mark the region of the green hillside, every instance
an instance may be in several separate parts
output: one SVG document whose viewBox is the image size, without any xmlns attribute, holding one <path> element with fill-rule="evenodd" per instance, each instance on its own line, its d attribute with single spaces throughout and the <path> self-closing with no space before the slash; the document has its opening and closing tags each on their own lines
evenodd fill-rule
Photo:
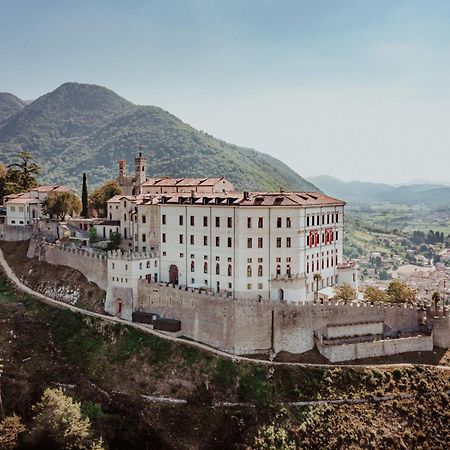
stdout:
<svg viewBox="0 0 450 450">
<path fill-rule="evenodd" d="M 42 182 L 62 182 L 79 187 L 82 172 L 86 172 L 91 186 L 102 182 L 106 179 L 117 176 L 117 159 L 127 159 L 132 170 L 132 161 L 140 146 L 149 159 L 149 176 L 227 176 L 238 189 L 259 190 L 277 190 L 281 187 L 287 190 L 314 191 L 318 190 L 313 184 L 305 180 L 280 161 L 266 154 L 227 143 L 195 129 L 161 108 L 153 106 L 137 106 L 105 88 L 99 86 L 73 83 L 65 83 L 54 91 L 41 97 L 7 120 L 0 129 L 0 151 L 5 163 L 11 162 L 15 153 L 22 149 L 32 152 L 43 168 Z"/>
<path fill-rule="evenodd" d="M 0 93 L 0 126 L 7 119 L 21 111 L 26 105 L 24 101 L 17 97 L 9 93 Z"/>
</svg>

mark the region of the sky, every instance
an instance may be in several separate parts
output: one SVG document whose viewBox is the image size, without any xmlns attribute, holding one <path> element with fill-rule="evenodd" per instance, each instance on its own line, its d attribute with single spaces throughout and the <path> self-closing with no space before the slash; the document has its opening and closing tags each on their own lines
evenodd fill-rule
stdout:
<svg viewBox="0 0 450 450">
<path fill-rule="evenodd" d="M 326 174 L 342 179 L 398 183 L 421 179 L 450 182 L 450 1 L 380 0 L 166 0 L 162 1 L 140 0 L 0 0 L 0 91 L 13 93 L 26 100 L 34 99 L 69 81 L 103 85 L 135 103 L 160 106 L 192 125 L 228 142 L 253 148 L 279 158 L 302 176 Z"/>
</svg>

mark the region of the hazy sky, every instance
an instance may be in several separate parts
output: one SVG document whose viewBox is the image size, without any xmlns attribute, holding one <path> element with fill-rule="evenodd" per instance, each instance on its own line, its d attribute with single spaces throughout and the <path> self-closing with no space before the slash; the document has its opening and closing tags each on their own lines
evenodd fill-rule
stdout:
<svg viewBox="0 0 450 450">
<path fill-rule="evenodd" d="M 53 0 L 0 0 L 0 91 L 11 92 L 25 99 L 33 99 L 70 80 L 104 85 L 136 103 L 158 105 L 196 127 L 230 142 L 251 147 L 280 158 L 303 176 L 330 174 L 346 180 L 358 179 L 391 182 L 403 182 L 417 178 L 450 181 L 450 1 L 361 0 L 357 1 L 209 0 L 152 1 L 128 0 Z"/>
</svg>

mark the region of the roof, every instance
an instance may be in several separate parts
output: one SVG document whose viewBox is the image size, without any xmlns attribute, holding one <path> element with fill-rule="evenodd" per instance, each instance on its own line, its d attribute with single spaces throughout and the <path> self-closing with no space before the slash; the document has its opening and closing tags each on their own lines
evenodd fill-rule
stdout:
<svg viewBox="0 0 450 450">
<path fill-rule="evenodd" d="M 75 191 L 71 188 L 67 186 L 63 185 L 44 185 L 31 189 L 31 191 L 47 193 L 52 192 L 73 192 Z"/>
<path fill-rule="evenodd" d="M 110 226 L 120 226 L 120 221 L 118 220 L 105 220 L 103 221 L 98 223 L 95 225 Z"/>
<path fill-rule="evenodd" d="M 38 200 L 33 198 L 25 197 L 15 197 L 17 198 L 9 199 L 6 202 L 6 204 L 19 204 L 38 203 Z"/>
<path fill-rule="evenodd" d="M 162 186 L 160 187 L 175 186 L 194 187 L 199 186 L 213 186 L 226 178 L 222 177 L 210 177 L 182 178 L 168 178 L 160 177 L 158 178 L 149 178 L 141 185 L 145 187 L 148 186 Z"/>
<path fill-rule="evenodd" d="M 124 199 L 124 198 L 135 204 L 180 204 L 203 205 L 224 205 L 250 207 L 257 206 L 270 207 L 299 207 L 344 206 L 345 202 L 318 192 L 254 192 L 250 193 L 236 192 L 230 192 L 226 193 L 222 192 L 204 194 L 171 193 L 154 195 L 146 194 L 140 194 L 136 196 L 132 196 L 118 195 L 111 198 L 108 202 L 117 203 Z"/>
</svg>

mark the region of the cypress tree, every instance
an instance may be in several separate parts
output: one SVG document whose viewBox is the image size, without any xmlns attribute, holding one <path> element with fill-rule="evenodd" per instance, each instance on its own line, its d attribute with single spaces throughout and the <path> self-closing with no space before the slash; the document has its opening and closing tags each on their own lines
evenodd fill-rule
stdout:
<svg viewBox="0 0 450 450">
<path fill-rule="evenodd" d="M 88 216 L 88 193 L 87 188 L 86 173 L 83 173 L 83 177 L 82 194 L 82 207 L 81 216 L 85 218 L 89 217 Z"/>
</svg>

